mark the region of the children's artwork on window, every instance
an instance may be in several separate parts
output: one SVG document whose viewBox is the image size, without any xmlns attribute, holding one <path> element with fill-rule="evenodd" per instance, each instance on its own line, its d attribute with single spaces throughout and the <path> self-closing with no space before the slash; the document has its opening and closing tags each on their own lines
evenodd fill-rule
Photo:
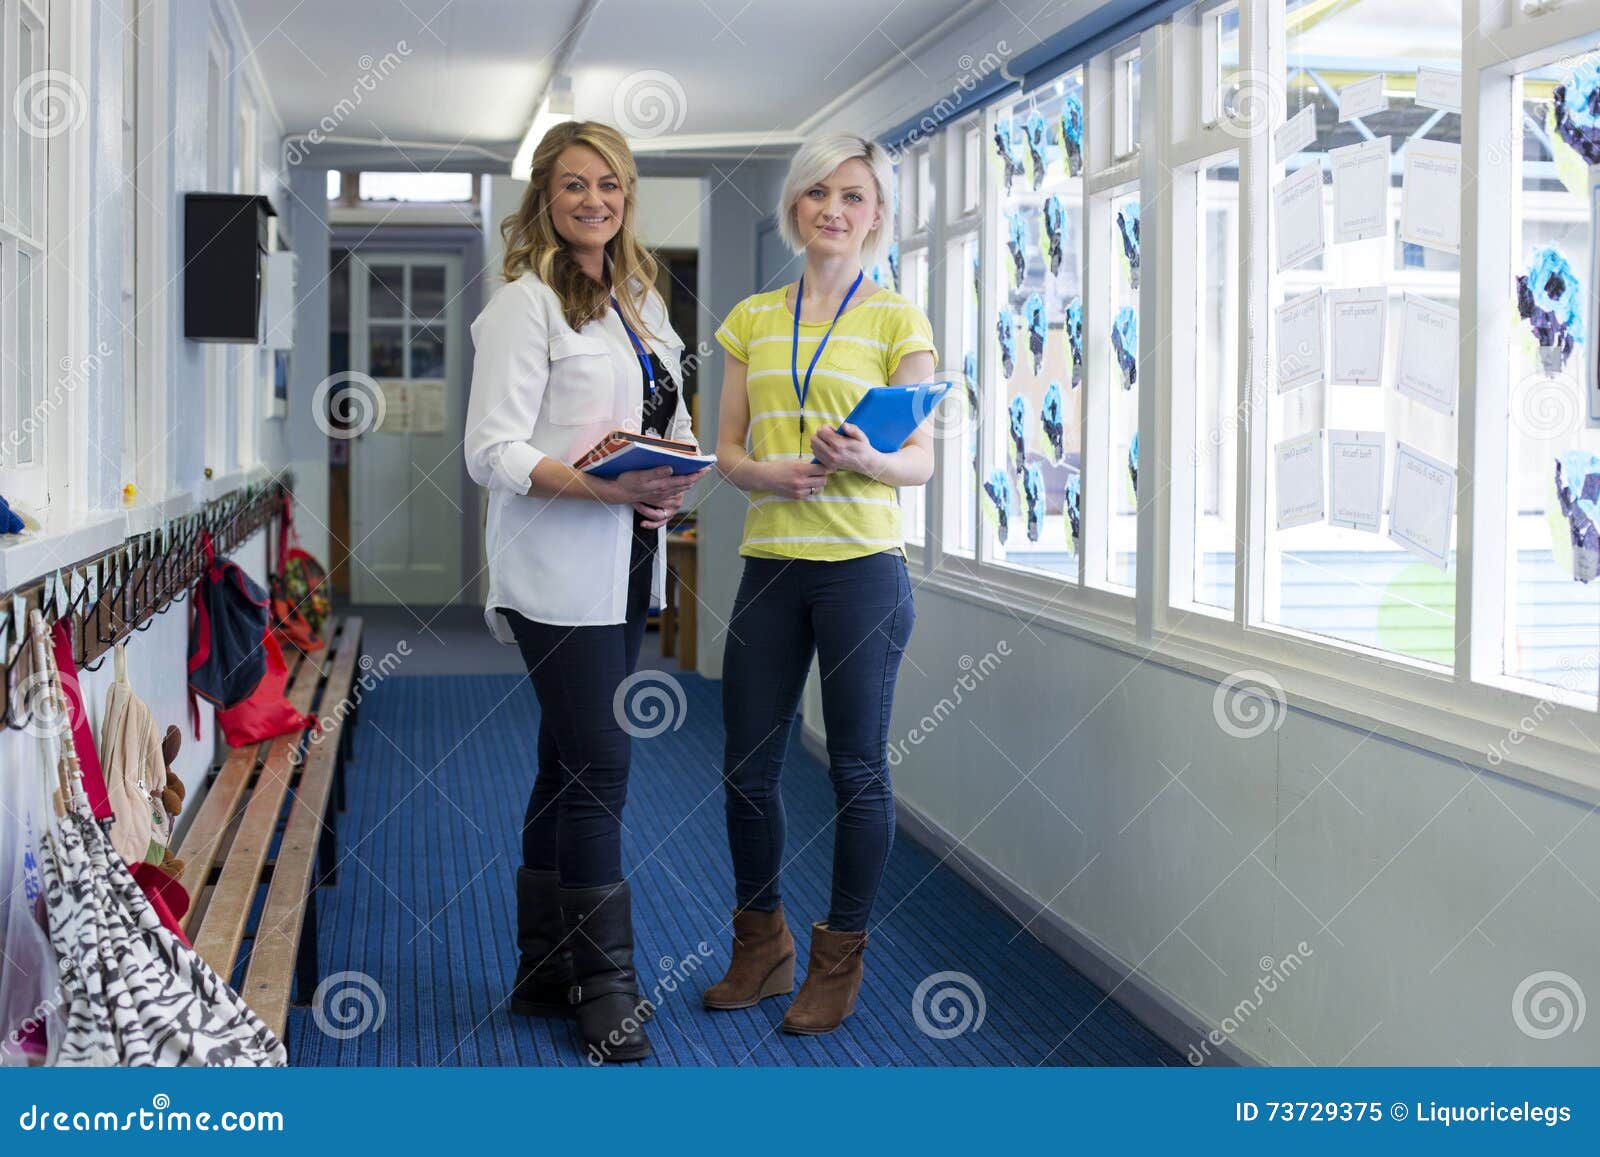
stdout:
<svg viewBox="0 0 1600 1157">
<path fill-rule="evenodd" d="M 1031 172 L 1031 183 L 1033 190 L 1037 191 L 1041 186 L 1045 175 L 1046 161 L 1046 123 L 1042 114 L 1035 108 L 1030 114 L 1027 121 L 1026 136 Z"/>
<path fill-rule="evenodd" d="M 1069 542 L 1073 551 L 1077 552 L 1081 531 L 1081 475 L 1073 471 L 1066 484 L 1064 506 L 1068 524 L 1068 532 Z"/>
<path fill-rule="evenodd" d="M 1071 386 L 1076 389 L 1081 383 L 1084 357 L 1083 334 L 1083 305 L 1081 297 L 1075 297 L 1068 303 L 1064 330 L 1069 349 L 1072 370 L 1071 377 Z"/>
<path fill-rule="evenodd" d="M 981 295 L 982 273 L 980 259 L 974 256 L 971 267 L 974 309 L 981 308 Z"/>
<path fill-rule="evenodd" d="M 1013 123 L 1010 118 L 996 120 L 994 132 L 994 143 L 997 155 L 1001 163 L 1006 195 L 1012 194 L 1015 178 L 1023 173 L 1024 169 L 1013 135 Z"/>
<path fill-rule="evenodd" d="M 997 318 L 997 333 L 1004 377 L 1010 380 L 1015 370 L 1015 347 L 1014 324 L 1011 313 L 1005 309 L 1001 309 Z"/>
<path fill-rule="evenodd" d="M 1135 200 L 1122 206 L 1117 212 L 1117 224 L 1123 247 L 1123 255 L 1126 261 L 1130 288 L 1137 290 L 1139 286 L 1140 262 L 1140 204 Z"/>
<path fill-rule="evenodd" d="M 1130 306 L 1123 306 L 1117 313 L 1112 332 L 1112 343 L 1123 378 L 1123 388 L 1130 391 L 1137 382 L 1138 321 L 1136 311 Z"/>
<path fill-rule="evenodd" d="M 1083 166 L 1082 155 L 1083 111 L 1080 99 L 1075 95 L 1068 95 L 1064 101 L 1058 124 L 1059 138 L 1068 177 L 1075 177 L 1081 174 Z"/>
<path fill-rule="evenodd" d="M 1033 542 L 1039 541 L 1045 513 L 1043 477 L 1038 462 L 1028 462 L 1022 473 L 1022 481 L 1026 518 L 1027 538 Z"/>
<path fill-rule="evenodd" d="M 1013 287 L 1019 287 L 1025 282 L 1027 269 L 1024 242 L 1024 226 L 1021 213 L 1016 211 L 1007 213 L 1008 235 L 1008 251 L 1012 259 Z"/>
<path fill-rule="evenodd" d="M 1042 222 L 1045 238 L 1044 248 L 1048 256 L 1049 270 L 1052 275 L 1059 274 L 1063 253 L 1063 241 L 1065 225 L 1065 212 L 1058 196 L 1050 194 L 1043 203 Z"/>
<path fill-rule="evenodd" d="M 1046 321 L 1043 300 L 1039 294 L 1035 293 L 1030 295 L 1025 304 L 1025 317 L 1028 329 L 1029 347 L 1032 363 L 1032 372 L 1037 376 L 1042 372 L 1048 328 Z"/>
<path fill-rule="evenodd" d="M 1552 113 L 1556 132 L 1577 154 L 1588 165 L 1600 164 L 1600 64 L 1592 59 L 1584 59 L 1565 83 L 1554 88 L 1552 95 Z"/>
<path fill-rule="evenodd" d="M 1529 274 L 1517 277 L 1517 303 L 1519 315 L 1526 320 L 1537 344 L 1541 367 L 1549 376 L 1559 373 L 1572 353 L 1574 343 L 1583 341 L 1581 294 L 1578 280 L 1569 263 L 1555 246 L 1544 246 L 1535 251 Z"/>
<path fill-rule="evenodd" d="M 1137 494 L 1137 489 L 1139 465 L 1139 435 L 1137 429 L 1133 434 L 1129 445 L 1128 462 L 1129 475 L 1133 492 Z"/>
<path fill-rule="evenodd" d="M 1010 440 L 1012 468 L 1020 473 L 1026 460 L 1026 445 L 1027 399 L 1019 394 L 1011 400 L 1008 413 L 1009 419 L 1008 429 Z"/>
<path fill-rule="evenodd" d="M 1555 486 L 1561 512 L 1569 526 L 1574 581 L 1589 584 L 1600 572 L 1600 456 L 1585 450 L 1565 452 L 1555 459 Z"/>
<path fill-rule="evenodd" d="M 898 240 L 891 242 L 888 251 L 888 260 L 890 276 L 893 290 L 897 293 L 902 292 L 900 253 Z"/>
<path fill-rule="evenodd" d="M 980 412 L 979 407 L 977 360 L 976 352 L 968 351 L 963 358 L 963 380 L 967 399 L 971 414 L 976 415 Z"/>
<path fill-rule="evenodd" d="M 1003 545 L 1006 541 L 1008 532 L 1009 512 L 1012 497 L 1009 477 L 1005 469 L 995 468 L 984 485 L 984 492 L 990 501 L 983 506 L 991 521 L 995 525 L 999 542 Z"/>
<path fill-rule="evenodd" d="M 1064 427 L 1061 386 L 1059 381 L 1052 380 L 1047 388 L 1041 404 L 1041 422 L 1051 454 L 1051 462 L 1058 465 L 1064 463 Z"/>
</svg>

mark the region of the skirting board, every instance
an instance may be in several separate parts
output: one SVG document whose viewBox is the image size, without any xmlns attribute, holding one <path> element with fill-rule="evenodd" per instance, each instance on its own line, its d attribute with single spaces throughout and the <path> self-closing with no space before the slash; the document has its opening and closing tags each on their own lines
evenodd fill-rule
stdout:
<svg viewBox="0 0 1600 1157">
<path fill-rule="evenodd" d="M 1206 1040 L 1212 1028 L 1177 998 L 1141 974 L 1083 930 L 1048 909 L 998 869 L 959 843 L 953 835 L 922 811 L 896 795 L 897 828 L 934 853 L 976 887 L 993 897 L 1008 914 L 1037 912 L 1024 926 L 1028 932 L 1103 990 L 1118 992 L 1113 1000 L 1187 1059 L 1191 1050 L 1204 1041 L 1207 1052 L 1203 1065 L 1258 1066 L 1261 1062 L 1229 1040 L 1217 1045 Z M 802 721 L 801 738 L 806 749 L 826 764 L 828 758 L 823 737 Z"/>
</svg>

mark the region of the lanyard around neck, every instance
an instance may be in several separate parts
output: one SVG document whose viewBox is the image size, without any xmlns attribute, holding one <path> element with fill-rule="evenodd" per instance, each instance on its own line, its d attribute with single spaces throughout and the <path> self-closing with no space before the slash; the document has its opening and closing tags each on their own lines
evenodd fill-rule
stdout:
<svg viewBox="0 0 1600 1157">
<path fill-rule="evenodd" d="M 646 377 L 648 393 L 653 400 L 656 394 L 656 381 L 653 362 L 649 352 L 628 322 L 622 312 L 613 292 L 610 299 L 620 321 L 636 351 Z"/>
<path fill-rule="evenodd" d="M 798 347 L 800 335 L 800 318 L 803 300 L 803 275 L 798 279 L 795 300 L 793 326 L 793 342 L 791 352 L 791 371 L 793 384 L 800 411 L 800 430 L 803 438 L 804 408 L 813 372 L 834 329 L 854 294 L 864 279 L 864 270 L 857 276 L 842 300 L 832 322 L 820 341 L 810 361 L 803 384 L 798 373 Z"/>
</svg>

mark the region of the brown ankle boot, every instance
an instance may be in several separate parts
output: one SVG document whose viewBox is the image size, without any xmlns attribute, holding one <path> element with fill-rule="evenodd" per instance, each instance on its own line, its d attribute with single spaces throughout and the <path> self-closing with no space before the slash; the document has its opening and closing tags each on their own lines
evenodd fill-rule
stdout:
<svg viewBox="0 0 1600 1157">
<path fill-rule="evenodd" d="M 863 976 L 863 956 L 867 941 L 867 932 L 834 932 L 821 922 L 812 924 L 812 937 L 807 973 L 801 989 L 788 1010 L 782 1023 L 783 1029 L 791 1033 L 817 1035 L 833 1031 L 853 1012 Z"/>
<path fill-rule="evenodd" d="M 704 991 L 702 1001 L 707 1009 L 728 1010 L 751 1007 L 766 997 L 793 992 L 796 949 L 781 906 L 771 912 L 748 909 L 735 910 L 733 920 L 734 943 L 731 961 L 723 979 Z"/>
</svg>

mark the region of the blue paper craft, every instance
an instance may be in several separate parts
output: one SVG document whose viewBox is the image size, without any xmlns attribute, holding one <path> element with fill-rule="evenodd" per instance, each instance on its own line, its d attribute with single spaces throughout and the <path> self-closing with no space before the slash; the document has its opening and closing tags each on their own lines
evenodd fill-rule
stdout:
<svg viewBox="0 0 1600 1157">
<path fill-rule="evenodd" d="M 1043 300 L 1039 294 L 1035 293 L 1029 296 L 1025 304 L 1025 316 L 1028 328 L 1029 346 L 1032 362 L 1033 373 L 1037 375 L 1042 371 L 1047 335 L 1047 325 Z"/>
<path fill-rule="evenodd" d="M 1053 463 L 1060 464 L 1064 458 L 1064 425 L 1062 407 L 1062 395 L 1060 382 L 1054 380 L 1049 383 L 1041 404 L 1041 423 L 1051 450 Z"/>
</svg>

